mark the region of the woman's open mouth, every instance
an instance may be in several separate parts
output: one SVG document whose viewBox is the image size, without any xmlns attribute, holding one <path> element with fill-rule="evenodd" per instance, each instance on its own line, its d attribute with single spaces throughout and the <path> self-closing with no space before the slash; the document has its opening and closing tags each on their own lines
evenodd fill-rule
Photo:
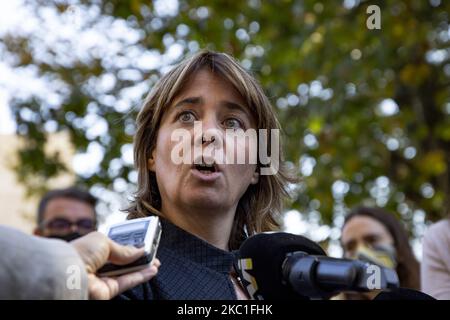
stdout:
<svg viewBox="0 0 450 320">
<path fill-rule="evenodd" d="M 216 180 L 220 177 L 221 173 L 217 165 L 215 164 L 210 164 L 203 163 L 199 164 L 195 164 L 193 165 L 191 170 L 194 176 L 199 179 L 206 182 L 212 182 Z"/>
</svg>

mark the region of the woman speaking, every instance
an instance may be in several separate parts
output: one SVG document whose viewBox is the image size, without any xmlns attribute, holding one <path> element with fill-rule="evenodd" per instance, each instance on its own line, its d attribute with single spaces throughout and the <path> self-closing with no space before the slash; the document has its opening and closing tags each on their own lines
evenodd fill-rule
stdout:
<svg viewBox="0 0 450 320">
<path fill-rule="evenodd" d="M 120 297 L 127 299 L 247 299 L 246 295 L 237 278 L 233 267 L 234 257 L 233 253 L 247 236 L 260 232 L 278 229 L 281 211 L 288 184 L 295 181 L 288 172 L 282 157 L 281 145 L 270 133 L 279 131 L 279 125 L 270 103 L 257 81 L 228 54 L 202 51 L 183 61 L 162 77 L 146 98 L 137 118 L 137 130 L 134 143 L 135 166 L 138 172 L 138 188 L 133 203 L 128 210 L 130 219 L 156 215 L 161 218 L 163 231 L 157 255 L 161 263 L 158 275 L 145 284 L 134 288 Z M 271 164 L 261 160 L 261 151 L 255 161 L 250 161 L 256 143 L 259 152 L 262 145 L 268 155 L 272 155 Z M 261 135 L 252 140 L 246 135 L 230 133 L 269 131 L 270 139 L 262 139 Z M 182 132 L 189 137 L 183 139 L 183 148 L 179 153 L 180 141 L 173 134 Z M 245 155 L 245 162 L 228 155 Z M 274 163 L 278 164 L 273 171 L 267 169 Z M 195 131 L 201 123 L 201 134 Z M 175 156 L 181 156 L 184 161 L 178 161 Z"/>
</svg>

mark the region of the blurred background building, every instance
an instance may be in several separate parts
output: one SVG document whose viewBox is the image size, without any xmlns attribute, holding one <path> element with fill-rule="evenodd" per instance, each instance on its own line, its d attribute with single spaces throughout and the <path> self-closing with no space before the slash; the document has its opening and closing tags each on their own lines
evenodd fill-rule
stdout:
<svg viewBox="0 0 450 320">
<path fill-rule="evenodd" d="M 17 150 L 24 141 L 15 134 L 0 134 L 0 205 L 0 224 L 11 226 L 19 229 L 25 232 L 31 232 L 35 226 L 37 207 L 39 199 L 37 195 L 27 196 L 27 191 L 25 187 L 17 181 L 17 177 L 13 168 L 17 163 Z M 56 134 L 50 136 L 48 148 L 51 152 L 58 150 L 67 164 L 70 164 L 73 156 L 73 148 L 68 140 L 67 135 L 61 134 Z M 63 188 L 72 185 L 74 181 L 74 174 L 66 173 L 55 178 L 48 182 L 50 188 Z"/>
</svg>

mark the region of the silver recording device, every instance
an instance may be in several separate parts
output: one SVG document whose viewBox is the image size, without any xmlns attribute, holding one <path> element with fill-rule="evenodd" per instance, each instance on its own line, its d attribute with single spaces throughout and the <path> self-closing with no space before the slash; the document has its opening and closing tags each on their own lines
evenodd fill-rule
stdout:
<svg viewBox="0 0 450 320">
<path fill-rule="evenodd" d="M 96 272 L 100 276 L 115 276 L 140 270 L 149 265 L 153 260 L 155 258 L 161 235 L 162 228 L 158 217 L 152 216 L 153 217 L 148 217 L 129 220 L 108 226 L 107 227 L 104 233 L 112 240 L 122 245 L 131 245 L 139 248 L 144 247 L 145 252 L 144 256 L 129 264 L 125 265 L 117 265 L 110 263 L 106 264 Z"/>
</svg>

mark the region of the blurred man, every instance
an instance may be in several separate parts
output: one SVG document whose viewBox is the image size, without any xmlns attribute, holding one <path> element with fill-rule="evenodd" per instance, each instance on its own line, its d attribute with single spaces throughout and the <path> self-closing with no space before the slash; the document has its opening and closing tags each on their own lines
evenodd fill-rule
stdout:
<svg viewBox="0 0 450 320">
<path fill-rule="evenodd" d="M 42 198 L 39 204 L 37 216 L 37 227 L 34 231 L 35 235 L 51 238 L 59 238 L 68 242 L 95 230 L 97 222 L 95 209 L 96 199 L 89 193 L 73 187 L 65 189 L 58 189 L 50 191 Z"/>
</svg>

